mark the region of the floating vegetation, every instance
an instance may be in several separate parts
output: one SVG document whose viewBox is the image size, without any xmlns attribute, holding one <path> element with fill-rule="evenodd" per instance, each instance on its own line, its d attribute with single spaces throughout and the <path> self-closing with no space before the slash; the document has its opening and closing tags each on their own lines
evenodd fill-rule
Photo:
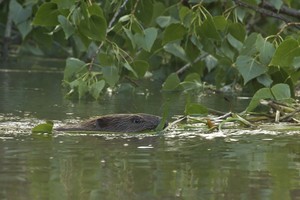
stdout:
<svg viewBox="0 0 300 200">
<path fill-rule="evenodd" d="M 234 130 L 237 129 L 254 130 L 281 131 L 300 131 L 300 105 L 294 101 L 290 102 L 284 101 L 277 101 L 272 99 L 266 100 L 262 99 L 259 101 L 260 105 L 264 107 L 263 111 L 259 112 L 248 112 L 246 111 L 239 113 L 228 112 L 218 116 L 216 115 L 209 115 L 197 114 L 182 116 L 176 116 L 174 122 L 166 129 L 174 130 L 174 126 L 182 130 L 197 130 L 201 129 L 202 132 L 210 133 L 213 132 L 219 132 L 225 129 L 230 129 Z M 214 110 L 214 114 L 216 113 Z"/>
</svg>

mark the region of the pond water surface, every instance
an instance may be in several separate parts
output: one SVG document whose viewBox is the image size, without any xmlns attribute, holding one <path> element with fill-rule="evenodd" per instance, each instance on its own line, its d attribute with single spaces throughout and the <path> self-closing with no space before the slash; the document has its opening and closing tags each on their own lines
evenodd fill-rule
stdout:
<svg viewBox="0 0 300 200">
<path fill-rule="evenodd" d="M 134 92 L 125 89 L 114 95 L 107 94 L 100 101 L 72 101 L 64 98 L 65 91 L 61 87 L 62 74 L 56 69 L 45 72 L 38 65 L 39 69 L 28 72 L 11 68 L 7 70 L 2 69 L 0 75 L 0 199 L 63 199 L 125 199 L 158 199 L 288 199 L 300 199 L 300 142 L 298 133 L 269 132 L 258 130 L 251 131 L 237 130 L 227 133 L 216 132 L 208 134 L 202 131 L 193 129 L 176 129 L 160 133 L 142 134 L 95 134 L 91 135 L 73 134 L 32 135 L 30 129 L 35 125 L 47 119 L 53 120 L 55 124 L 61 124 L 70 121 L 77 121 L 99 115 L 111 113 L 133 113 L 142 112 L 159 115 L 163 113 L 163 107 L 166 94 L 160 93 L 159 89 L 140 90 Z M 218 110 L 229 111 L 228 103 L 217 95 L 207 95 L 195 94 L 192 100 L 200 102 Z M 170 115 L 183 114 L 185 95 L 173 94 L 170 106 Z M 236 100 L 234 109 L 242 110 L 247 103 Z M 15 63 L 16 67 L 21 64 Z"/>
</svg>

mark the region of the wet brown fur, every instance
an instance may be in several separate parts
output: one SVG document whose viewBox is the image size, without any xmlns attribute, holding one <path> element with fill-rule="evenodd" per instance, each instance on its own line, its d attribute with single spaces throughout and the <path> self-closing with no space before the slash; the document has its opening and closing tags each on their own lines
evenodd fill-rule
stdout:
<svg viewBox="0 0 300 200">
<path fill-rule="evenodd" d="M 141 113 L 137 114 L 114 114 L 101 116 L 97 118 L 89 120 L 85 122 L 75 125 L 59 127 L 55 130 L 60 131 L 91 131 L 114 132 L 141 132 L 153 130 L 158 126 L 161 120 L 161 117 L 148 114 Z"/>
</svg>

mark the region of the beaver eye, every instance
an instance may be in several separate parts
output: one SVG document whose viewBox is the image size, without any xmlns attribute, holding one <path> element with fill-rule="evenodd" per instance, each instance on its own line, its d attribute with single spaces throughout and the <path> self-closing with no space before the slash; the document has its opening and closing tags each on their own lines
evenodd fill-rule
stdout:
<svg viewBox="0 0 300 200">
<path fill-rule="evenodd" d="M 133 118 L 132 121 L 133 123 L 138 124 L 142 122 L 143 121 L 139 118 Z"/>
</svg>

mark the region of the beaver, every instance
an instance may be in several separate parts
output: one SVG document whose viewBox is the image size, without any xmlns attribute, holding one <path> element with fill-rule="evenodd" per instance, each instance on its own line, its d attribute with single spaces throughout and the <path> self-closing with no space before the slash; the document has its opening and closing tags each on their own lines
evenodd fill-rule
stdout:
<svg viewBox="0 0 300 200">
<path fill-rule="evenodd" d="M 92 131 L 113 132 L 122 132 L 126 133 L 131 132 L 142 132 L 154 130 L 160 123 L 162 118 L 158 116 L 148 114 L 140 113 L 135 114 L 116 114 L 104 115 L 97 118 L 86 121 L 77 125 L 64 126 L 56 128 L 55 130 L 60 131 Z M 167 121 L 164 125 L 164 129 L 167 125 Z"/>
</svg>

